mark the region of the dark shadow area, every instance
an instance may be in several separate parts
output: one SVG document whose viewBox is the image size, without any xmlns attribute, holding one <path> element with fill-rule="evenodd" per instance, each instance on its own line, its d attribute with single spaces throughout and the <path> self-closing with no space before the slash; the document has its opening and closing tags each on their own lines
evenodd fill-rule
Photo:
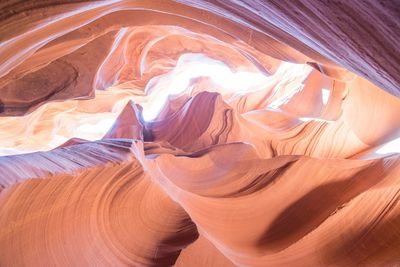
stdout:
<svg viewBox="0 0 400 267">
<path fill-rule="evenodd" d="M 282 212 L 265 232 L 265 234 L 259 240 L 257 244 L 262 251 L 277 252 L 282 250 L 293 244 L 316 228 L 331 215 L 340 209 L 344 207 L 346 203 L 379 182 L 386 174 L 389 171 L 381 160 L 365 169 L 360 171 L 351 177 L 341 181 L 328 183 L 320 186 L 314 189 L 291 205 Z"/>
</svg>

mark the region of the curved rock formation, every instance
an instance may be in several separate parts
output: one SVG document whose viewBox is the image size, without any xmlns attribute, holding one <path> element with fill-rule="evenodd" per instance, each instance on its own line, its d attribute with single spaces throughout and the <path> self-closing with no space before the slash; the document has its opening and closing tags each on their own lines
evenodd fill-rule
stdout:
<svg viewBox="0 0 400 267">
<path fill-rule="evenodd" d="M 400 6 L 397 1 L 277 1 L 195 0 L 29 1 L 5 0 L 0 6 L 0 266 L 308 266 L 398 266 L 400 262 L 400 86 L 399 59 Z"/>
</svg>

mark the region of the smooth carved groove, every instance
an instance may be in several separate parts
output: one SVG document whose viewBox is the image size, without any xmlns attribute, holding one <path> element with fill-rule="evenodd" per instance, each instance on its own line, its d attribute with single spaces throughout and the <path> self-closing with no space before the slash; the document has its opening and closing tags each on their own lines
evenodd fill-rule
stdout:
<svg viewBox="0 0 400 267">
<path fill-rule="evenodd" d="M 80 0 L 5 0 L 0 2 L 0 267 L 38 266 L 125 266 L 230 267 L 235 266 L 314 267 L 394 267 L 400 265 L 400 48 L 400 11 L 398 1 L 220 0 L 120 0 L 101 1 Z"/>
</svg>

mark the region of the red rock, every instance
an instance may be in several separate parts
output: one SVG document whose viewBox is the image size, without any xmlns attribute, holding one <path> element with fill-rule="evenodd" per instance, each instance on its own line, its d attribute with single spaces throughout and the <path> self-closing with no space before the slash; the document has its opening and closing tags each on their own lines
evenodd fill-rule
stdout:
<svg viewBox="0 0 400 267">
<path fill-rule="evenodd" d="M 398 266 L 400 262 L 400 99 L 400 57 L 400 11 L 397 1 L 285 1 L 217 0 L 87 1 L 4 0 L 0 4 L 0 266 L 271 266 L 275 267 L 344 266 Z"/>
</svg>

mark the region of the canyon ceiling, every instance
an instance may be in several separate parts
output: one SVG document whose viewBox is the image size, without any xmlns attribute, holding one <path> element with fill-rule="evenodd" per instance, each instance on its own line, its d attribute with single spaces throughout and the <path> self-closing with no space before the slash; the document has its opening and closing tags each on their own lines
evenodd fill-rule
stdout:
<svg viewBox="0 0 400 267">
<path fill-rule="evenodd" d="M 400 0 L 394 0 L 314 0 L 112 0 L 108 1 L 62 0 L 2 0 L 0 4 L 0 266 L 187 266 L 212 267 L 235 266 L 307 267 L 312 266 L 400 266 Z"/>
</svg>

